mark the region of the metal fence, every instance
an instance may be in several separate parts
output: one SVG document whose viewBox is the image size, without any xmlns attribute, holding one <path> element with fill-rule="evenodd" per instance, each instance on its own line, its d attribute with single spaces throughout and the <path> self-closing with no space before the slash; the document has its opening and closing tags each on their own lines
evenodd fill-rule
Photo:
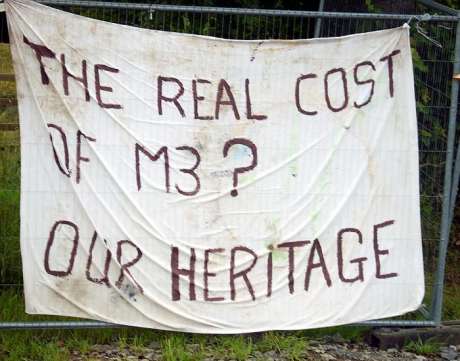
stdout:
<svg viewBox="0 0 460 361">
<path fill-rule="evenodd" d="M 368 325 L 407 326 L 435 326 L 441 323 L 443 286 L 447 249 L 460 171 L 460 147 L 456 147 L 457 128 L 458 82 L 452 79 L 453 74 L 460 74 L 460 31 L 457 12 L 427 0 L 414 3 L 412 14 L 348 13 L 204 7 L 94 1 L 62 0 L 46 0 L 41 2 L 79 15 L 127 25 L 160 30 L 189 33 L 236 39 L 287 39 L 337 36 L 396 27 L 409 20 L 413 26 L 411 32 L 414 66 L 419 136 L 422 231 L 425 268 L 430 309 L 421 309 L 424 319 L 414 314 L 410 318 L 367 322 Z M 5 99 L 5 94 L 0 93 L 0 205 L 0 292 L 11 288 L 20 292 L 22 275 L 19 249 L 19 203 L 20 179 L 19 132 L 17 122 L 17 110 L 13 99 Z M 47 321 L 43 321 L 2 320 L 0 310 L 0 328 L 114 327 L 115 325 L 92 321 Z M 415 14 L 433 13 L 437 11 L 443 15 L 419 16 Z M 7 71 L 2 66 L 0 56 L 0 73 Z M 2 33 L 0 39 L 7 39 L 6 34 Z M 0 22 L 0 29 L 7 28 Z M 6 89 L 0 84 L 0 92 Z"/>
</svg>

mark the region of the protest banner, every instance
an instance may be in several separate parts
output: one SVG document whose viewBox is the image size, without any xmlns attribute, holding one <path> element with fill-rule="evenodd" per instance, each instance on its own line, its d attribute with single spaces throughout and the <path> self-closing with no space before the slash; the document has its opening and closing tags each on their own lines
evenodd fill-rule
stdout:
<svg viewBox="0 0 460 361">
<path fill-rule="evenodd" d="M 141 327 L 211 333 L 235 333 L 279 329 L 300 329 L 329 326 L 399 315 L 417 309 L 424 295 L 424 280 L 420 224 L 418 148 L 413 75 L 408 26 L 392 29 L 327 39 L 241 41 L 141 29 L 76 16 L 26 0 L 6 0 L 6 7 L 18 92 L 21 135 L 21 248 L 27 313 L 82 317 Z"/>
</svg>

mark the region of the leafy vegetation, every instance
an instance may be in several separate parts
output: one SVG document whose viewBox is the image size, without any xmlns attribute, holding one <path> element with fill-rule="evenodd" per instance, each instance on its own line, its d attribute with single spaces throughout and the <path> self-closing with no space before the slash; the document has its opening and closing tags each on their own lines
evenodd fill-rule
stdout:
<svg viewBox="0 0 460 361">
<path fill-rule="evenodd" d="M 434 354 L 438 352 L 440 347 L 440 344 L 434 341 L 426 340 L 428 341 L 422 341 L 420 338 L 416 341 L 411 341 L 407 343 L 404 347 L 405 350 L 419 355 L 430 355 Z"/>
<path fill-rule="evenodd" d="M 10 48 L 8 44 L 0 43 L 0 73 L 5 74 L 13 74 L 13 68 L 10 53 Z M 6 82 L 4 81 L 0 81 L 0 97 L 7 98 L 12 98 L 16 96 L 16 92 L 15 83 L 10 81 Z"/>
<path fill-rule="evenodd" d="M 302 335 L 284 334 L 277 332 L 269 332 L 264 334 L 261 340 L 257 345 L 257 349 L 263 352 L 274 350 L 279 354 L 283 353 L 286 354 L 291 361 L 296 361 L 302 359 L 306 350 L 308 349 L 309 343 L 309 339 Z"/>
</svg>

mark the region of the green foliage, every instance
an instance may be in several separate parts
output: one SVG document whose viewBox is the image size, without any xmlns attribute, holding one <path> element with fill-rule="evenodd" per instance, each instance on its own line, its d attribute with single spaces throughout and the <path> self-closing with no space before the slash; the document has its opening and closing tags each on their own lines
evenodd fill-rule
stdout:
<svg viewBox="0 0 460 361">
<path fill-rule="evenodd" d="M 141 334 L 137 335 L 134 335 L 134 336 L 131 341 L 129 346 L 131 350 L 138 354 L 142 353 L 148 344 L 150 340 L 149 339 L 145 334 Z"/>
<path fill-rule="evenodd" d="M 18 123 L 19 118 L 18 114 L 18 110 L 16 106 L 8 106 L 3 109 L 0 109 L 0 124 L 5 123 Z M 15 133 L 9 132 L 3 132 L 1 133 L 0 134 L 0 140 L 4 145 L 5 143 L 6 137 L 11 136 L 9 137 L 14 136 L 10 141 L 16 141 L 16 143 L 9 143 L 18 145 L 17 141 L 19 140 L 19 133 L 13 134 Z"/>
<path fill-rule="evenodd" d="M 0 73 L 5 74 L 13 74 L 13 68 L 11 56 L 10 51 L 10 46 L 7 44 L 0 43 Z M 15 82 L 11 81 L 0 81 L 0 98 L 12 98 L 16 96 L 16 91 Z M 0 110 L 0 117 L 1 115 L 1 108 Z"/>
<path fill-rule="evenodd" d="M 1 360 L 10 361 L 60 361 L 69 359 L 69 353 L 67 349 L 60 346 L 55 342 L 46 342 L 44 343 L 38 340 L 35 340 L 29 343 L 14 343 L 9 345 L 5 345 L 8 350 L 4 354 L 4 358 Z M 2 355 L 1 350 L 0 355 Z"/>
<path fill-rule="evenodd" d="M 20 258 L 19 235 L 19 194 L 20 172 L 20 157 L 19 152 L 13 148 L 13 151 L 0 151 L 0 255 L 0 283 L 19 283 L 22 277 Z M 0 149 L 2 143 L 11 144 L 11 139 L 5 139 L 0 132 Z"/>
<path fill-rule="evenodd" d="M 257 350 L 262 352 L 266 352 L 271 350 L 275 351 L 279 354 L 283 354 L 291 361 L 296 361 L 301 360 L 309 346 L 308 339 L 304 336 L 298 335 L 293 335 L 290 333 L 285 334 L 277 332 L 268 332 L 263 335 L 262 340 L 257 343 Z"/>
<path fill-rule="evenodd" d="M 370 13 L 377 13 L 381 10 L 375 5 L 373 0 L 365 0 L 365 4 L 367 9 Z"/>
<path fill-rule="evenodd" d="M 448 320 L 460 320 L 460 285 L 456 284 L 452 284 L 445 288 L 444 292 L 443 313 L 443 319 Z"/>
<path fill-rule="evenodd" d="M 166 335 L 161 342 L 161 346 L 163 354 L 163 361 L 199 361 L 204 359 L 204 349 L 202 345 L 190 351 L 187 347 L 187 337 L 184 335 L 186 334 L 176 333 Z"/>
<path fill-rule="evenodd" d="M 411 341 L 407 343 L 404 347 L 406 351 L 421 355 L 432 355 L 438 352 L 440 347 L 440 344 L 434 341 L 428 340 L 423 342 L 420 338 L 416 341 Z"/>
<path fill-rule="evenodd" d="M 453 9 L 460 9 L 460 1 L 458 0 L 439 0 L 436 2 L 438 2 L 447 6 Z"/>
<path fill-rule="evenodd" d="M 370 328 L 369 327 L 355 326 L 337 326 L 335 327 L 330 327 L 312 330 L 303 331 L 304 335 L 308 337 L 322 337 L 328 335 L 338 335 L 342 337 L 345 341 L 352 342 L 359 342 L 363 340 L 365 334 L 369 332 Z"/>
<path fill-rule="evenodd" d="M 88 354 L 91 348 L 92 344 L 87 338 L 81 338 L 76 335 L 69 335 L 68 339 L 65 340 L 65 347 L 70 350 L 77 350 L 83 355 L 84 355 Z"/>
<path fill-rule="evenodd" d="M 242 361 L 247 360 L 253 350 L 253 344 L 251 339 L 247 337 L 239 335 L 240 336 L 221 336 L 217 337 L 215 345 L 216 354 L 223 358 L 233 359 L 238 361 Z"/>
<path fill-rule="evenodd" d="M 9 44 L 0 43 L 0 73 L 8 74 L 12 74 L 13 72 L 13 68 Z"/>
<path fill-rule="evenodd" d="M 417 50 L 414 46 L 411 46 L 411 50 L 412 58 L 414 69 L 415 69 L 423 73 L 427 73 L 428 71 L 428 67 L 421 58 Z"/>
</svg>

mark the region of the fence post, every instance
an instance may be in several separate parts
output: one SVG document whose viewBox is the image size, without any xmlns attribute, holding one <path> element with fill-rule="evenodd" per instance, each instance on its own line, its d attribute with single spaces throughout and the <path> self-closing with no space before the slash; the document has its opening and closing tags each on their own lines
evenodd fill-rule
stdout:
<svg viewBox="0 0 460 361">
<path fill-rule="evenodd" d="M 319 38 L 321 34 L 321 25 L 322 19 L 318 17 L 315 24 L 314 38 Z M 324 6 L 325 0 L 320 0 L 318 11 L 321 12 L 325 11 L 324 10 Z"/>
<path fill-rule="evenodd" d="M 431 314 L 431 318 L 437 325 L 441 325 L 442 315 L 443 297 L 445 270 L 449 239 L 451 214 L 451 207 L 452 173 L 453 163 L 457 113 L 458 101 L 459 85 L 458 81 L 452 79 L 449 116 L 448 133 L 443 194 L 442 215 L 437 266 L 433 288 Z M 460 13 L 457 13 L 456 35 L 453 68 L 453 75 L 460 73 L 460 28 L 459 23 L 460 17 Z"/>
</svg>

